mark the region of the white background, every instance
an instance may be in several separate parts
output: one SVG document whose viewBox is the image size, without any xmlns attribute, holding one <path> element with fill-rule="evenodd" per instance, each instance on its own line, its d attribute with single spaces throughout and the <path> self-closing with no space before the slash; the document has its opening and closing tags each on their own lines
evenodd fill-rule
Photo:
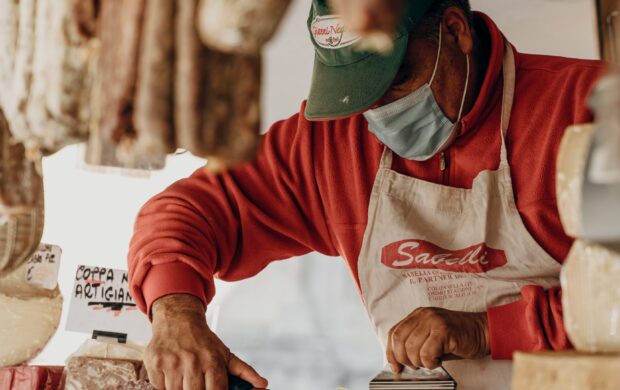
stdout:
<svg viewBox="0 0 620 390">
<path fill-rule="evenodd" d="M 219 283 L 215 305 L 221 308 L 217 331 L 235 351 L 255 364 L 270 379 L 272 389 L 329 389 L 340 385 L 355 389 L 365 388 L 370 376 L 381 368 L 381 355 L 352 281 L 342 261 L 311 255 L 301 259 L 274 264 L 256 278 L 233 285 Z M 135 215 L 145 201 L 174 181 L 188 175 L 204 162 L 187 155 L 170 158 L 166 170 L 151 174 L 150 178 L 138 178 L 81 170 L 78 147 L 70 147 L 44 161 L 47 215 L 44 242 L 60 245 L 64 249 L 59 282 L 64 295 L 69 298 L 76 265 L 81 264 L 126 268 L 126 254 Z M 472 0 L 473 8 L 488 12 L 520 51 L 588 58 L 596 58 L 598 53 L 595 31 L 594 0 Z M 313 58 L 313 52 L 305 26 L 310 0 L 294 0 L 285 22 L 274 41 L 268 46 L 265 59 L 264 126 L 297 112 L 309 88 Z M 66 301 L 60 330 L 35 362 L 39 364 L 60 364 L 87 336 L 63 331 L 68 305 Z"/>
</svg>

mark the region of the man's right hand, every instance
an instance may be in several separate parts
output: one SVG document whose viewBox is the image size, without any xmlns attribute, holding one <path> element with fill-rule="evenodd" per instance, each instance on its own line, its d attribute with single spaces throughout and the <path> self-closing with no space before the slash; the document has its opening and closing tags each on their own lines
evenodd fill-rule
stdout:
<svg viewBox="0 0 620 390">
<path fill-rule="evenodd" d="M 204 307 L 201 301 L 193 295 L 175 294 L 160 298 L 152 305 L 152 322 L 153 336 L 145 352 L 144 360 L 150 382 L 159 390 L 228 390 L 228 373 L 249 382 L 256 388 L 266 388 L 268 384 L 253 368 L 235 356 L 207 326 Z"/>
</svg>

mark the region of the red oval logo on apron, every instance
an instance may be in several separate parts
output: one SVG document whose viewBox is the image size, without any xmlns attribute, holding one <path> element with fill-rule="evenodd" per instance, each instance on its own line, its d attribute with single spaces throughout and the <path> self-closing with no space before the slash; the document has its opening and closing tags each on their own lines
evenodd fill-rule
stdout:
<svg viewBox="0 0 620 390">
<path fill-rule="evenodd" d="M 452 272 L 473 273 L 484 273 L 507 264 L 507 260 L 504 251 L 488 247 L 483 243 L 459 250 L 447 250 L 424 240 L 404 240 L 387 245 L 382 249 L 381 260 L 382 264 L 392 269 L 439 269 Z"/>
</svg>

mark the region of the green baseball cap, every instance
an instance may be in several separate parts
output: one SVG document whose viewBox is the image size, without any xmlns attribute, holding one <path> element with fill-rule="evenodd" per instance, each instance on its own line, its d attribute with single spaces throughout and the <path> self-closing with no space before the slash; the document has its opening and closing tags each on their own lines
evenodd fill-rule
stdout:
<svg viewBox="0 0 620 390">
<path fill-rule="evenodd" d="M 407 49 L 409 34 L 418 24 L 435 0 L 405 0 L 405 8 L 402 22 L 396 27 L 394 47 L 391 53 L 382 54 L 356 49 L 359 36 L 347 30 L 342 19 L 337 15 L 331 14 L 326 0 L 313 0 L 307 24 L 315 50 L 315 57 L 312 82 L 305 110 L 305 117 L 310 120 L 333 119 L 355 114 L 368 108 L 385 94 L 391 85 L 400 67 Z"/>
</svg>

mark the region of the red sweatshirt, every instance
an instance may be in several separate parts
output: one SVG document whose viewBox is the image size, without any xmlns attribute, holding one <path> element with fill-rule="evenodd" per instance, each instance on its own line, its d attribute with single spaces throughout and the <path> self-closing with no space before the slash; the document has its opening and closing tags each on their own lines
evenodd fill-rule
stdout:
<svg viewBox="0 0 620 390">
<path fill-rule="evenodd" d="M 323 122 L 310 122 L 304 119 L 302 103 L 301 112 L 271 127 L 254 162 L 217 175 L 198 170 L 191 177 L 178 181 L 148 202 L 139 213 L 129 255 L 131 291 L 141 309 L 147 311 L 156 299 L 172 293 L 189 293 L 208 303 L 215 293 L 213 277 L 231 281 L 253 277 L 271 262 L 317 251 L 329 256 L 341 256 L 347 263 L 358 286 L 357 262 L 367 221 L 369 199 L 383 147 L 369 131 L 363 115 Z M 558 215 L 555 188 L 556 158 L 560 141 L 567 126 L 590 121 L 591 117 L 585 103 L 593 84 L 606 68 L 602 62 L 516 53 L 517 79 L 515 98 L 507 142 L 518 210 L 528 230 L 541 246 L 560 263 L 565 258 L 573 241 L 564 234 Z M 477 22 L 489 31 L 491 48 L 488 69 L 479 95 L 472 110 L 462 119 L 462 129 L 455 143 L 446 152 L 447 170 L 441 171 L 439 156 L 423 163 L 395 158 L 393 168 L 401 173 L 428 181 L 461 188 L 470 188 L 479 171 L 498 169 L 500 157 L 500 116 L 504 38 L 495 24 L 486 15 L 476 14 Z M 564 349 L 570 347 L 562 322 L 561 292 L 558 288 L 546 291 L 536 285 L 522 288 L 522 298 L 515 303 L 488 309 L 488 320 L 493 358 L 510 358 L 514 350 Z"/>
</svg>

